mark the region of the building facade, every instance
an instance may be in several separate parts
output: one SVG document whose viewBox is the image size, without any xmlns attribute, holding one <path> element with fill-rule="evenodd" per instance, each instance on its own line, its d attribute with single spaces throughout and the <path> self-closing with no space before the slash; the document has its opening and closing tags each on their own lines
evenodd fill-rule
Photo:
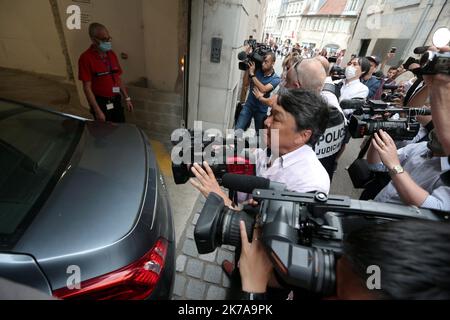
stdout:
<svg viewBox="0 0 450 320">
<path fill-rule="evenodd" d="M 349 59 L 351 54 L 361 55 L 359 56 L 375 55 L 383 58 L 392 47 L 397 47 L 397 53 L 394 59 L 390 60 L 388 65 L 397 65 L 411 56 L 418 58 L 413 52 L 414 48 L 421 46 L 430 45 L 433 34 L 439 27 L 450 26 L 450 5 L 448 1 L 444 0 L 385 0 L 383 1 L 367 1 L 363 9 L 347 54 L 346 58 Z"/>
<path fill-rule="evenodd" d="M 313 49 L 321 49 L 325 48 L 330 53 L 334 53 L 343 49 L 347 49 L 348 44 L 351 39 L 351 36 L 356 24 L 358 13 L 361 8 L 363 1 L 357 0 L 332 0 L 322 1 L 317 0 L 313 1 L 309 1 L 304 10 L 299 28 L 297 30 L 297 36 L 298 42 L 303 47 L 307 47 Z"/>
<path fill-rule="evenodd" d="M 264 41 L 268 43 L 268 42 L 272 41 L 278 44 L 281 39 L 281 29 L 278 22 L 278 15 L 279 17 L 282 1 L 283 0 L 268 0 L 266 13 L 265 15 L 264 34 Z"/>
<path fill-rule="evenodd" d="M 280 12 L 278 18 L 278 26 L 280 30 L 280 38 L 283 42 L 287 40 L 293 43 L 297 43 L 297 31 L 300 25 L 302 17 L 302 14 L 308 1 L 306 0 L 283 0 L 281 5 Z"/>
<path fill-rule="evenodd" d="M 280 9 L 273 12 L 269 11 L 268 15 L 273 16 L 278 11 L 278 16 L 276 30 L 272 33 L 279 37 L 282 42 L 298 43 L 304 47 L 315 48 L 326 48 L 330 52 L 334 52 L 342 49 L 346 49 L 354 29 L 360 11 L 363 4 L 363 0 L 281 0 Z M 271 31 L 273 27 L 273 18 L 268 19 Z"/>
</svg>

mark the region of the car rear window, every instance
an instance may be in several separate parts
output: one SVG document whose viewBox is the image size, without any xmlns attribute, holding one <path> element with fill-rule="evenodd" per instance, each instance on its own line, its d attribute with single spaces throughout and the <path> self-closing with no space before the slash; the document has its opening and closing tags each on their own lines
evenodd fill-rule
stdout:
<svg viewBox="0 0 450 320">
<path fill-rule="evenodd" d="M 79 141 L 84 125 L 83 121 L 35 108 L 7 102 L 0 100 L 0 246 L 4 248 L 10 246 L 12 242 L 16 240 L 32 220 L 49 195 L 54 186 L 67 166 L 69 160 Z"/>
</svg>

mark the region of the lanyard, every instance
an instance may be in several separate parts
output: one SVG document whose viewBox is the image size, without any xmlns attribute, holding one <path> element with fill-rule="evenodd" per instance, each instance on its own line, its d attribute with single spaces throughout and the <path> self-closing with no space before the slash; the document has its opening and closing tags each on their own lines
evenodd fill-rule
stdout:
<svg viewBox="0 0 450 320">
<path fill-rule="evenodd" d="M 117 84 L 116 80 L 114 76 L 114 73 L 112 69 L 112 64 L 110 56 L 109 57 L 108 53 L 104 53 L 106 54 L 106 57 L 104 57 L 100 56 L 100 58 L 105 66 L 106 66 L 108 71 L 103 75 L 107 75 L 110 74 L 114 84 L 114 86 L 117 86 Z"/>
</svg>

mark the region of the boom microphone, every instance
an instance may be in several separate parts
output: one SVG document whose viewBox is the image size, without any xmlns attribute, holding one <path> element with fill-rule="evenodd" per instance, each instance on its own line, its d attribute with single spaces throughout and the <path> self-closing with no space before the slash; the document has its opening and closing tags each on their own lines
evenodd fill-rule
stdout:
<svg viewBox="0 0 450 320">
<path fill-rule="evenodd" d="M 242 61 L 246 60 L 247 56 L 248 56 L 246 52 L 244 51 L 243 51 L 238 54 L 238 58 L 241 62 Z"/>
<path fill-rule="evenodd" d="M 350 100 L 345 100 L 341 101 L 340 105 L 343 110 L 350 109 L 358 109 L 365 106 L 366 102 L 365 100 L 359 99 L 352 99 Z"/>
<path fill-rule="evenodd" d="M 222 179 L 222 185 L 228 189 L 235 191 L 247 193 L 251 194 L 256 189 L 270 189 L 270 180 L 261 177 L 251 176 L 245 176 L 233 174 L 225 174 Z"/>
</svg>

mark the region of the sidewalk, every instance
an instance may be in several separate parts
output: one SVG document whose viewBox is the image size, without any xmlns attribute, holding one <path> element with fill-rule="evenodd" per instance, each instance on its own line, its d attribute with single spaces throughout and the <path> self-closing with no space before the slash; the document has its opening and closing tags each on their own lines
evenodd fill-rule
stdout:
<svg viewBox="0 0 450 320">
<path fill-rule="evenodd" d="M 200 255 L 197 250 L 194 239 L 194 230 L 196 225 L 205 201 L 204 197 L 200 196 L 194 207 L 193 213 L 188 220 L 187 226 L 177 246 L 176 277 L 173 295 L 173 300 L 222 300 L 229 299 L 233 292 L 232 285 L 229 278 L 222 270 L 221 265 L 224 260 L 234 261 L 234 247 L 228 246 L 224 246 L 220 247 L 210 254 Z"/>
</svg>

